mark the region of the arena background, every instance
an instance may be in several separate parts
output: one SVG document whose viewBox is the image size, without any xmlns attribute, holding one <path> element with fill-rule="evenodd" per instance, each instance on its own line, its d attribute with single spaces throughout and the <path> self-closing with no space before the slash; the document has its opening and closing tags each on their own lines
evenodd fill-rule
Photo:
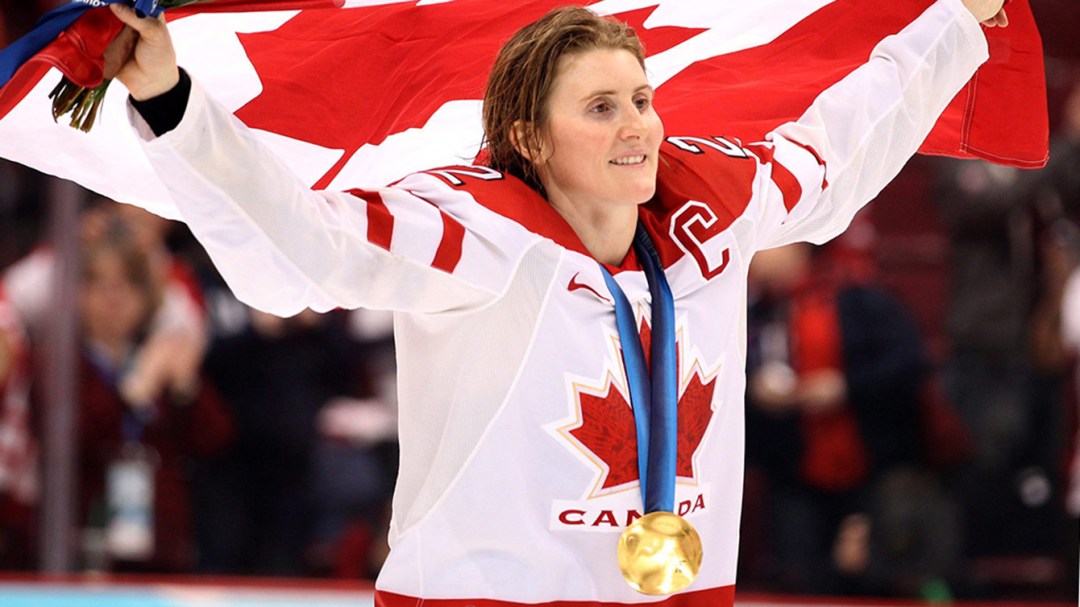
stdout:
<svg viewBox="0 0 1080 607">
<path fill-rule="evenodd" d="M 947 349 L 943 320 L 949 291 L 947 238 L 932 198 L 931 160 L 918 156 L 860 217 L 854 231 L 847 236 L 852 249 L 873 261 L 879 281 L 892 290 L 914 312 L 934 358 L 944 357 Z M 175 578 L 55 577 L 13 572 L 0 580 L 0 607 L 91 607 L 104 606 L 233 607 L 250 605 L 319 607 L 372 605 L 372 589 L 369 583 L 232 578 Z M 1071 555 L 1007 554 L 970 564 L 969 576 L 997 589 L 995 606 L 1077 604 L 1076 560 L 1079 540 L 1074 526 L 1063 543 L 1071 543 Z M 0 160 L 0 270 L 27 253 L 45 232 L 49 208 L 46 193 L 56 187 L 53 179 Z M 1080 82 L 1080 3 L 1076 0 L 1030 0 L 1044 38 L 1052 131 L 1056 130 L 1068 92 Z M 769 594 L 770 587 L 752 582 L 753 563 L 744 570 L 752 577 L 736 602 L 745 607 L 812 605 L 847 605 L 895 607 L 922 603 L 869 599 L 852 600 Z M 39 14 L 53 5 L 47 0 L 0 0 L 0 45 L 28 29 Z M 1069 419 L 1063 432 L 1075 436 L 1076 419 Z M 987 604 L 961 601 L 957 605 Z"/>
</svg>

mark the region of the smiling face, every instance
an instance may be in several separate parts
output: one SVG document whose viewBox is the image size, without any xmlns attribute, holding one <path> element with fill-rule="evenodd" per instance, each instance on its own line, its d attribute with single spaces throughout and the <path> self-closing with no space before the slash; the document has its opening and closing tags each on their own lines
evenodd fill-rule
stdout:
<svg viewBox="0 0 1080 607">
<path fill-rule="evenodd" d="M 532 159 L 550 202 L 563 211 L 570 209 L 585 213 L 602 212 L 615 206 L 635 206 L 651 199 L 655 192 L 659 148 L 663 135 L 663 126 L 652 105 L 654 93 L 637 58 L 628 51 L 620 49 L 593 49 L 562 56 L 545 110 L 546 118 L 539 131 L 540 153 Z"/>
</svg>

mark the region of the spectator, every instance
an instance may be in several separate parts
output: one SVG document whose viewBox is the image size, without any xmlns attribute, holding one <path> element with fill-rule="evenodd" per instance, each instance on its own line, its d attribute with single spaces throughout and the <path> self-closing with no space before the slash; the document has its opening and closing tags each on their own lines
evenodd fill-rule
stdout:
<svg viewBox="0 0 1080 607">
<path fill-rule="evenodd" d="M 165 237 L 172 224 L 139 208 L 98 198 L 84 209 L 79 219 L 79 238 L 84 245 L 94 242 L 112 229 L 127 232 L 133 243 L 147 259 L 154 279 L 162 288 L 162 304 L 155 312 L 151 327 L 154 334 L 163 333 L 201 340 L 196 346 L 204 347 L 206 329 L 201 296 L 191 271 L 182 261 L 171 254 L 166 246 Z M 8 267 L 3 276 L 2 283 L 10 302 L 21 316 L 31 337 L 36 338 L 48 320 L 51 285 L 55 262 L 52 250 L 47 246 L 39 246 L 27 256 Z"/>
<path fill-rule="evenodd" d="M 1077 383 L 1073 390 L 1074 420 L 1080 419 L 1080 366 L 1076 365 L 1080 358 L 1080 264 L 1075 264 L 1077 260 L 1074 256 L 1074 267 L 1064 289 L 1061 308 L 1061 321 L 1062 339 L 1074 363 L 1073 376 Z M 1067 473 L 1067 490 L 1065 498 L 1066 510 L 1070 523 L 1070 532 L 1065 536 L 1071 539 L 1067 540 L 1068 570 L 1073 577 L 1068 585 L 1070 589 L 1077 588 L 1076 576 L 1078 572 L 1076 541 L 1080 527 L 1080 433 L 1074 428 L 1072 455 Z"/>
<path fill-rule="evenodd" d="M 1070 368 L 1074 383 L 1070 392 L 1073 424 L 1070 449 L 1071 453 L 1065 473 L 1065 509 L 1069 523 L 1063 544 L 1067 573 L 1064 586 L 1069 593 L 1074 593 L 1078 586 L 1080 571 L 1076 539 L 1080 528 L 1080 431 L 1077 427 L 1080 419 L 1080 233 L 1074 221 L 1059 220 L 1047 258 L 1054 262 L 1053 267 L 1060 270 L 1053 275 L 1065 277 L 1058 285 L 1060 302 L 1054 322 L 1043 323 L 1048 330 L 1057 330 L 1056 336 L 1061 345 L 1063 357 Z M 1080 83 L 1074 89 L 1066 104 L 1064 126 L 1055 144 L 1056 150 L 1080 147 Z M 1064 199 L 1071 199 L 1073 210 L 1080 204 L 1080 175 L 1070 188 L 1060 188 L 1059 195 Z"/>
<path fill-rule="evenodd" d="M 777 588 L 790 592 L 920 594 L 953 571 L 956 544 L 950 502 L 941 496 L 935 480 L 919 469 L 919 396 L 927 365 L 919 334 L 905 310 L 890 296 L 873 286 L 852 281 L 824 253 L 812 254 L 810 245 L 792 245 L 759 253 L 750 269 L 754 296 L 748 317 L 747 457 L 749 465 L 764 471 L 768 482 L 766 493 L 767 544 Z M 922 543 L 899 548 L 888 540 L 899 534 L 922 539 Z M 912 510 L 926 512 L 922 517 L 907 516 Z"/>
<path fill-rule="evenodd" d="M 287 320 L 251 310 L 247 327 L 214 341 L 205 368 L 236 411 L 237 439 L 232 449 L 205 470 L 202 498 L 206 506 L 200 532 L 203 548 L 202 572 L 297 576 L 315 573 L 326 574 L 341 568 L 338 558 L 341 536 L 358 515 L 369 520 L 366 533 L 373 536 L 390 490 L 390 479 L 377 449 L 388 422 L 376 402 L 356 400 L 360 394 L 358 372 L 363 353 L 342 327 L 340 314 L 322 315 L 307 311 Z M 356 420 L 355 412 L 363 418 L 358 426 L 343 425 Z M 366 563 L 357 566 L 366 575 Z"/>
<path fill-rule="evenodd" d="M 1063 371 L 1056 353 L 1054 331 L 1059 289 L 1042 254 L 1049 227 L 1080 201 L 1080 97 L 1074 94 L 1062 134 L 1054 139 L 1048 165 L 1040 171 L 1023 171 L 978 161 L 938 160 L 936 199 L 948 230 L 952 256 L 952 290 L 946 326 L 951 345 L 945 379 L 949 396 L 971 433 L 974 444 L 973 460 L 960 481 L 966 514 L 968 554 L 975 557 L 1003 553 L 1046 553 L 1054 549 L 1060 536 L 1059 518 L 1058 479 L 1061 439 Z"/>
<path fill-rule="evenodd" d="M 348 315 L 349 334 L 357 341 L 362 353 L 364 386 L 359 390 L 366 398 L 337 397 L 331 400 L 319 411 L 318 426 L 321 439 L 315 462 L 316 509 L 315 546 L 329 546 L 333 551 L 330 559 L 335 565 L 334 576 L 345 579 L 374 578 L 389 552 L 386 538 L 390 520 L 389 498 L 397 468 L 397 420 L 395 351 L 392 332 L 393 315 L 389 313 L 361 309 L 352 311 Z"/>
<path fill-rule="evenodd" d="M 38 499 L 38 472 L 37 445 L 31 429 L 29 414 L 30 360 L 29 348 L 20 321 L 0 289 L 0 569 L 29 569 L 31 565 L 31 536 L 32 520 Z"/>
<path fill-rule="evenodd" d="M 173 572 L 191 571 L 194 559 L 189 472 L 189 459 L 209 456 L 221 451 L 230 439 L 232 428 L 230 417 L 215 393 L 199 374 L 203 349 L 190 339 L 162 335 L 146 340 L 162 295 L 143 250 L 134 246 L 121 232 L 111 231 L 86 247 L 82 263 L 79 304 L 82 333 L 82 348 L 78 386 L 79 489 L 78 500 L 81 522 L 87 530 L 86 548 L 90 566 L 106 566 L 114 570 Z"/>
</svg>

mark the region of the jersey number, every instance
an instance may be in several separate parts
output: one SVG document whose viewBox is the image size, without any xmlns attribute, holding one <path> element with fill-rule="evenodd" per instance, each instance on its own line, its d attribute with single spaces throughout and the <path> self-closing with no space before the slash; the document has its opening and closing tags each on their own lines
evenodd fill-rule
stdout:
<svg viewBox="0 0 1080 607">
<path fill-rule="evenodd" d="M 684 151 L 696 154 L 704 154 L 703 147 L 711 148 L 731 157 L 738 158 L 749 158 L 748 153 L 741 147 L 735 143 L 722 137 L 714 137 L 710 139 L 698 137 L 673 137 L 667 137 L 667 141 Z"/>
<path fill-rule="evenodd" d="M 482 166 L 470 166 L 467 168 L 458 168 L 430 171 L 430 173 L 441 177 L 455 187 L 464 185 L 466 183 L 459 176 L 479 179 L 485 181 L 495 181 L 503 179 L 503 174 L 491 168 Z"/>
</svg>

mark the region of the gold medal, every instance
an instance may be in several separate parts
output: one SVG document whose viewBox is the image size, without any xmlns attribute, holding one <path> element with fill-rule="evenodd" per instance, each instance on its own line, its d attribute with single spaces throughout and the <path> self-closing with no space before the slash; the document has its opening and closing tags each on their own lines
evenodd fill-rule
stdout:
<svg viewBox="0 0 1080 607">
<path fill-rule="evenodd" d="M 674 513 L 665 511 L 654 511 L 637 520 L 624 530 L 618 545 L 618 564 L 629 586 L 642 593 L 653 595 L 666 595 L 682 590 L 691 584 L 699 573 L 703 552 L 700 536 L 689 522 Z"/>
</svg>

